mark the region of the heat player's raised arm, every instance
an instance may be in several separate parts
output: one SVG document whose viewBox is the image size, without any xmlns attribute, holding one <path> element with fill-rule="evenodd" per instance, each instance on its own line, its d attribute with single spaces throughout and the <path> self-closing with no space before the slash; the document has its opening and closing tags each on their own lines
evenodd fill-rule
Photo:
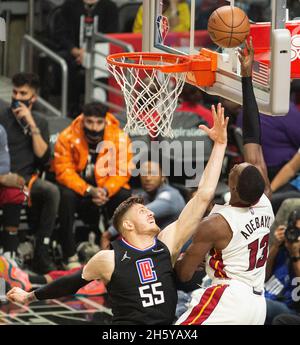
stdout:
<svg viewBox="0 0 300 345">
<path fill-rule="evenodd" d="M 198 186 L 198 189 L 194 197 L 190 200 L 181 213 L 177 221 L 171 224 L 162 231 L 159 235 L 159 239 L 166 244 L 170 251 L 173 263 L 174 264 L 183 245 L 195 232 L 207 208 L 214 195 L 217 184 L 219 179 L 226 147 L 227 143 L 227 130 L 228 118 L 224 119 L 224 108 L 222 108 L 221 104 L 218 104 L 217 111 L 212 106 L 212 111 L 214 119 L 214 126 L 210 129 L 205 126 L 200 126 L 200 128 L 204 130 L 214 142 L 213 150 L 202 176 Z"/>
<path fill-rule="evenodd" d="M 261 131 L 259 113 L 258 108 L 253 89 L 252 80 L 252 70 L 254 58 L 254 51 L 251 36 L 249 42 L 245 42 L 246 46 L 245 50 L 239 49 L 239 59 L 241 63 L 242 86 L 243 96 L 243 133 L 244 155 L 245 161 L 257 167 L 261 173 L 265 181 L 265 193 L 269 198 L 271 194 L 270 182 L 268 178 L 267 170 L 261 146 Z"/>
</svg>

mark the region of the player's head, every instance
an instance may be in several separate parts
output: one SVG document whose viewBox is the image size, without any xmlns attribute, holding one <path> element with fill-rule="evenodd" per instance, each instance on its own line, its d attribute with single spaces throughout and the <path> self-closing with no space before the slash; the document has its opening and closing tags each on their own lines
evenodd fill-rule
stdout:
<svg viewBox="0 0 300 345">
<path fill-rule="evenodd" d="M 258 202 L 264 191 L 265 187 L 265 182 L 263 177 L 259 171 L 256 167 L 248 163 L 242 163 L 234 166 L 231 170 L 229 174 L 229 186 L 231 194 L 231 200 L 234 199 L 238 202 L 240 202 L 245 205 L 252 205 Z"/>
<path fill-rule="evenodd" d="M 105 117 L 109 108 L 99 103 L 93 102 L 84 105 L 82 110 L 83 116 L 83 128 L 86 139 L 91 143 L 99 143 L 103 138 L 105 125 L 106 123 Z"/>
<path fill-rule="evenodd" d="M 113 225 L 125 238 L 129 235 L 151 235 L 155 236 L 159 233 L 159 229 L 155 222 L 154 213 L 145 207 L 143 198 L 137 197 L 131 197 L 121 203 L 116 209 L 113 216 Z"/>
<path fill-rule="evenodd" d="M 150 193 L 155 193 L 160 186 L 164 183 L 166 178 L 163 175 L 160 163 L 154 160 L 148 160 L 143 162 L 140 166 L 140 178 L 142 187 L 145 192 L 152 194 Z"/>
<path fill-rule="evenodd" d="M 19 107 L 17 102 L 21 102 L 31 109 L 32 105 L 37 99 L 37 95 L 40 84 L 38 75 L 31 73 L 18 73 L 13 76 L 12 81 L 13 86 L 12 93 L 12 109 Z"/>
</svg>

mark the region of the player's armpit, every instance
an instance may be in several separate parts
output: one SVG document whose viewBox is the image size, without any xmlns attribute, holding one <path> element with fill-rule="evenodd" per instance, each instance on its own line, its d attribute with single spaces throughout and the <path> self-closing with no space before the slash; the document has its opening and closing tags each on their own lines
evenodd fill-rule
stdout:
<svg viewBox="0 0 300 345">
<path fill-rule="evenodd" d="M 182 258 L 176 262 L 175 270 L 178 277 L 182 282 L 188 281 L 192 278 L 195 272 L 204 260 L 207 253 L 213 248 L 220 250 L 224 249 L 228 244 L 232 237 L 232 232 L 226 220 L 220 214 L 212 214 L 212 215 L 204 219 L 200 224 L 193 238 L 192 243 L 186 251 Z"/>
<path fill-rule="evenodd" d="M 175 270 L 176 274 L 180 281 L 185 282 L 191 280 L 194 274 L 200 265 L 203 261 L 207 252 L 212 248 L 211 242 L 194 242 L 189 246 L 186 252 L 182 257 L 178 259 L 175 265 Z"/>
<path fill-rule="evenodd" d="M 106 284 L 110 281 L 112 274 L 114 270 L 114 250 L 102 250 L 93 256 L 83 268 L 82 278 L 88 281 L 100 279 Z"/>
</svg>

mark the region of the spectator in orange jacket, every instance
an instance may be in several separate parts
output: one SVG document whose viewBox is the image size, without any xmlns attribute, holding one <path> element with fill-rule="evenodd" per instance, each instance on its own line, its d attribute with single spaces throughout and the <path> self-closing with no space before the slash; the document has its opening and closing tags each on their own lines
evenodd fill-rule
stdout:
<svg viewBox="0 0 300 345">
<path fill-rule="evenodd" d="M 97 228 L 99 221 L 99 207 L 110 219 L 117 206 L 131 195 L 130 187 L 128 183 L 130 176 L 130 167 L 132 156 L 130 148 L 130 140 L 120 127 L 117 119 L 107 111 L 107 107 L 97 103 L 91 103 L 83 106 L 83 113 L 74 120 L 59 136 L 55 148 L 55 155 L 53 164 L 57 182 L 61 185 L 61 204 L 59 213 L 61 229 L 61 241 L 64 259 L 68 269 L 76 266 L 78 262 L 75 245 L 75 238 L 73 232 L 74 215 L 76 210 L 82 218 Z"/>
</svg>

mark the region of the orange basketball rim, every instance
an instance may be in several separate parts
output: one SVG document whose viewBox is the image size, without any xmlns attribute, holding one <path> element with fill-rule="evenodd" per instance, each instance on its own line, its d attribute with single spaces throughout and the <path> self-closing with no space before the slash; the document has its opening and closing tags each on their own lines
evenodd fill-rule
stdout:
<svg viewBox="0 0 300 345">
<path fill-rule="evenodd" d="M 108 69 L 114 76 L 122 91 L 125 100 L 126 106 L 127 123 L 125 129 L 130 134 L 143 134 L 144 129 L 153 139 L 159 135 L 173 138 L 173 134 L 171 126 L 174 112 L 177 106 L 177 101 L 185 82 L 187 81 L 198 86 L 210 86 L 214 84 L 217 65 L 217 54 L 203 48 L 198 55 L 192 56 L 176 55 L 164 53 L 147 53 L 143 52 L 123 53 L 113 54 L 107 57 Z"/>
<path fill-rule="evenodd" d="M 107 58 L 108 65 L 114 65 L 123 68 L 134 68 L 148 70 L 156 69 L 164 73 L 187 73 L 187 81 L 199 86 L 212 86 L 215 81 L 215 73 L 217 69 L 217 53 L 208 49 L 202 48 L 198 55 L 189 55 L 189 56 L 164 53 L 133 52 L 131 53 L 118 53 L 109 55 Z"/>
</svg>

